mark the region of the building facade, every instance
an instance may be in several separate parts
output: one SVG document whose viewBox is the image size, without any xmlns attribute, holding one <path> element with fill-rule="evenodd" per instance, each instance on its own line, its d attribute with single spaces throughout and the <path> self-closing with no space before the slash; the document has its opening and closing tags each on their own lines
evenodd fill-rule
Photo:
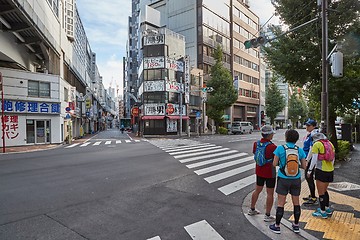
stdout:
<svg viewBox="0 0 360 240">
<path fill-rule="evenodd" d="M 32 1 L 0 0 L 0 43 L 0 71 L 3 76 L 4 108 L 5 116 L 6 146 L 13 146 L 31 144 L 40 144 L 69 142 L 74 138 L 81 137 L 86 133 L 90 133 L 107 127 L 110 119 L 116 114 L 113 101 L 108 99 L 108 93 L 104 89 L 99 72 L 96 65 L 96 55 L 91 49 L 74 0 L 38 0 Z"/>
</svg>

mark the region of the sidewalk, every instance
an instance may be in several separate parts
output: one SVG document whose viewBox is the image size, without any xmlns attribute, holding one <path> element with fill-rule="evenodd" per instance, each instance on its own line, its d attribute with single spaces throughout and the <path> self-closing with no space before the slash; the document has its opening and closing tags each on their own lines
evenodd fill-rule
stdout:
<svg viewBox="0 0 360 240">
<path fill-rule="evenodd" d="M 294 220 L 292 215 L 293 209 L 291 198 L 288 194 L 287 201 L 284 208 L 285 210 L 284 216 L 281 222 L 281 234 L 274 234 L 268 227 L 271 223 L 266 223 L 263 221 L 266 196 L 265 188 L 260 195 L 257 204 L 257 208 L 262 214 L 251 216 L 247 215 L 250 205 L 252 192 L 250 192 L 244 200 L 242 208 L 245 215 L 249 222 L 271 239 L 345 239 L 349 240 L 354 239 L 360 239 L 360 172 L 360 144 L 356 144 L 355 149 L 350 156 L 350 161 L 337 163 L 335 167 L 334 181 L 328 191 L 330 196 L 330 206 L 334 211 L 333 215 L 327 219 L 322 219 L 316 218 L 311 215 L 320 204 L 307 206 L 303 204 L 302 198 L 309 195 L 309 190 L 306 181 L 302 181 L 302 189 L 300 197 L 301 210 L 300 225 L 300 234 L 293 233 L 291 229 L 291 224 Z M 274 194 L 275 200 L 271 214 L 275 216 L 276 208 L 276 193 Z"/>
</svg>

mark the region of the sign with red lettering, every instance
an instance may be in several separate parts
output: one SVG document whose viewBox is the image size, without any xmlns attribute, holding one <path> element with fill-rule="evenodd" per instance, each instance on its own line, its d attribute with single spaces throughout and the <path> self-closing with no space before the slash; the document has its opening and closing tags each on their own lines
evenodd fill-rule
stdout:
<svg viewBox="0 0 360 240">
<path fill-rule="evenodd" d="M 132 115 L 136 117 L 139 115 L 139 108 L 137 107 L 133 107 L 131 111 Z"/>
<path fill-rule="evenodd" d="M 166 112 L 169 114 L 173 114 L 175 110 L 173 105 L 171 104 L 167 104 L 167 107 Z"/>
<path fill-rule="evenodd" d="M 181 90 L 181 84 L 177 82 L 173 82 L 167 81 L 166 84 L 166 91 L 171 92 L 180 92 Z"/>
<path fill-rule="evenodd" d="M 19 134 L 18 130 L 19 126 L 18 117 L 17 115 L 13 116 L 4 115 L 5 133 L 5 137 L 8 139 L 13 139 L 17 138 Z"/>
<path fill-rule="evenodd" d="M 152 69 L 165 68 L 164 57 L 146 57 L 148 58 L 144 58 L 144 64 L 143 68 L 146 69 Z"/>
</svg>

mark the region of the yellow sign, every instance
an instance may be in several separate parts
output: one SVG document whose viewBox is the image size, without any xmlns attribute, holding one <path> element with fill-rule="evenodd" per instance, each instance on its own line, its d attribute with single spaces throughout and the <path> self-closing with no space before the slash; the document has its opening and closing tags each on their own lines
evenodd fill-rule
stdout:
<svg viewBox="0 0 360 240">
<path fill-rule="evenodd" d="M 86 108 L 88 108 L 88 110 L 91 106 L 91 99 L 86 99 Z"/>
</svg>

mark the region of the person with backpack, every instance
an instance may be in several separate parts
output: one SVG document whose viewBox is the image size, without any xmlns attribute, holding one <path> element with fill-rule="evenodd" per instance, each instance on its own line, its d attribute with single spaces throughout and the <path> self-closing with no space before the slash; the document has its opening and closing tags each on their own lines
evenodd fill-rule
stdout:
<svg viewBox="0 0 360 240">
<path fill-rule="evenodd" d="M 301 190 L 301 177 L 300 168 L 301 166 L 304 170 L 306 167 L 305 153 L 302 148 L 298 147 L 296 144 L 299 138 L 299 133 L 295 130 L 291 129 L 286 131 L 285 136 L 286 145 L 278 146 L 274 152 L 274 157 L 273 166 L 279 166 L 277 183 L 276 192 L 278 195 L 278 205 L 276 211 L 276 222 L 269 226 L 270 230 L 280 235 L 280 223 L 284 213 L 284 207 L 286 199 L 287 194 L 290 193 L 292 197 L 292 200 L 294 208 L 294 216 L 295 220 L 291 227 L 295 233 L 300 233 L 299 226 L 299 220 L 301 213 L 299 198 Z"/>
<path fill-rule="evenodd" d="M 254 159 L 256 163 L 256 185 L 255 190 L 252 194 L 251 203 L 251 207 L 247 215 L 255 215 L 260 213 L 255 207 L 257 201 L 260 193 L 262 192 L 265 182 L 266 184 L 266 190 L 267 194 L 265 215 L 263 220 L 266 222 L 274 221 L 276 219 L 269 214 L 273 205 L 274 195 L 274 191 L 276 180 L 276 170 L 272 163 L 274 155 L 273 153 L 276 148 L 275 144 L 271 142 L 275 132 L 271 126 L 266 125 L 261 128 L 261 132 L 262 138 L 253 144 Z"/>
<path fill-rule="evenodd" d="M 331 215 L 333 211 L 329 208 L 329 195 L 327 191 L 328 186 L 330 182 L 333 182 L 334 172 L 335 150 L 333 145 L 327 138 L 323 133 L 317 133 L 313 135 L 314 144 L 312 148 L 312 157 L 309 169 L 307 174 L 311 174 L 315 167 L 315 175 L 317 190 L 318 190 L 320 207 L 311 215 L 315 217 L 327 218 Z"/>
<path fill-rule="evenodd" d="M 312 204 L 316 204 L 317 202 L 317 198 L 315 194 L 315 188 L 314 175 L 314 171 L 311 172 L 311 174 L 307 174 L 308 171 L 310 166 L 311 156 L 311 150 L 313 143 L 313 135 L 319 132 L 316 126 L 317 126 L 317 122 L 314 120 L 309 118 L 305 123 L 307 132 L 306 140 L 305 138 L 304 143 L 303 149 L 306 155 L 307 165 L 307 167 L 305 171 L 305 178 L 307 182 L 310 191 L 310 195 L 307 197 L 302 198 L 305 202 L 303 203 L 307 205 Z"/>
</svg>

